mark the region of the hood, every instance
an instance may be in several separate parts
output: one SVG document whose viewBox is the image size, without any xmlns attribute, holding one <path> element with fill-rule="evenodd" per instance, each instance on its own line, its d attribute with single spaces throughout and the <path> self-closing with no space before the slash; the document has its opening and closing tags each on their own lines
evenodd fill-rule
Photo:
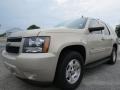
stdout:
<svg viewBox="0 0 120 90">
<path fill-rule="evenodd" d="M 29 30 L 16 32 L 11 34 L 9 37 L 25 37 L 34 36 L 38 36 L 40 34 L 44 33 L 44 35 L 48 33 L 78 33 L 78 31 L 81 33 L 83 33 L 84 30 L 78 29 L 71 29 L 62 27 L 60 28 L 55 28 L 43 29 Z"/>
</svg>

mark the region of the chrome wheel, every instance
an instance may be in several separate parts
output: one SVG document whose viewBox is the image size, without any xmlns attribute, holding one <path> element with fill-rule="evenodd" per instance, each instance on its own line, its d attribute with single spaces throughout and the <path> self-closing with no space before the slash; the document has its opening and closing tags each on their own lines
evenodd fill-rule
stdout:
<svg viewBox="0 0 120 90">
<path fill-rule="evenodd" d="M 68 64 L 66 68 L 66 79 L 68 83 L 73 84 L 77 82 L 80 76 L 81 72 L 81 67 L 80 62 L 76 59 L 72 59 L 74 60 L 71 60 Z"/>
</svg>

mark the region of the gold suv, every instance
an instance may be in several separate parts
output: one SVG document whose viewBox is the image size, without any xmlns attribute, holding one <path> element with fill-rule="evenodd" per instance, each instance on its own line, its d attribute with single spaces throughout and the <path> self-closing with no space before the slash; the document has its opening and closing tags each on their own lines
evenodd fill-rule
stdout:
<svg viewBox="0 0 120 90">
<path fill-rule="evenodd" d="M 110 64 L 115 64 L 117 59 L 117 52 L 118 46 L 116 41 L 117 37 L 114 30 L 108 25 L 103 22 L 103 21 L 91 18 L 86 18 L 82 17 L 82 18 L 77 19 L 64 22 L 60 24 L 59 24 L 53 28 L 36 30 L 26 31 L 24 31 L 13 33 L 7 38 L 6 50 L 3 50 L 2 55 L 4 58 L 3 62 L 7 68 L 9 70 L 15 75 L 20 78 L 35 81 L 49 82 L 53 82 L 59 87 L 63 89 L 69 90 L 70 89 L 75 89 L 80 83 L 83 77 L 84 69 L 98 63 L 108 62 Z"/>
</svg>

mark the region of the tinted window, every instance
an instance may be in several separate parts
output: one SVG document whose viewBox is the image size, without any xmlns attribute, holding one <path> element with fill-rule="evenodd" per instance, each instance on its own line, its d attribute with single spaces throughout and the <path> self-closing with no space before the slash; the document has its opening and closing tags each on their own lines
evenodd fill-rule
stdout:
<svg viewBox="0 0 120 90">
<path fill-rule="evenodd" d="M 102 32 L 104 33 L 102 34 L 109 35 L 110 35 L 110 33 L 107 26 L 103 23 L 104 29 Z"/>
<path fill-rule="evenodd" d="M 96 27 L 100 24 L 99 23 L 97 20 L 93 19 L 90 21 L 89 27 Z M 90 32 L 93 34 L 102 34 L 102 31 L 92 31 L 94 32 Z"/>
<path fill-rule="evenodd" d="M 112 27 L 107 24 L 106 24 L 110 32 L 110 34 L 116 34 L 115 30 L 112 28 L 114 27 Z"/>
<path fill-rule="evenodd" d="M 85 28 L 85 27 L 87 20 L 86 18 L 82 18 L 74 20 L 70 21 L 72 20 L 64 22 L 55 26 L 56 27 L 64 27 L 76 29 L 81 29 Z"/>
</svg>

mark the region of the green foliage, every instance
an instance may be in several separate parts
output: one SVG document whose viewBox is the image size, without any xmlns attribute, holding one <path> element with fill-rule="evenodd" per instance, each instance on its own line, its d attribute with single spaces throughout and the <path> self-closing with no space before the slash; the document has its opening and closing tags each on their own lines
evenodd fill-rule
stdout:
<svg viewBox="0 0 120 90">
<path fill-rule="evenodd" d="M 116 32 L 118 37 L 120 37 L 120 25 L 117 25 L 116 28 L 115 32 Z"/>
<path fill-rule="evenodd" d="M 35 25 L 32 25 L 28 27 L 27 30 L 39 29 L 40 29 L 40 27 Z"/>
<path fill-rule="evenodd" d="M 0 34 L 0 37 L 5 37 L 6 35 L 6 33 L 2 33 L 4 34 Z"/>
</svg>

